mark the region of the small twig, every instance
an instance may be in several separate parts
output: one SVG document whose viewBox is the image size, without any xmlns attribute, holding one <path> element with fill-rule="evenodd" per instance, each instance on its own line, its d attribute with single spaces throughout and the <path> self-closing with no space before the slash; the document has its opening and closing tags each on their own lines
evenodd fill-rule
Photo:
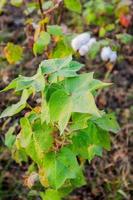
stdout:
<svg viewBox="0 0 133 200">
<path fill-rule="evenodd" d="M 62 0 L 58 0 L 58 1 L 54 6 L 54 7 L 47 10 L 43 12 L 43 15 L 46 15 L 51 13 L 59 7 L 61 2 L 62 2 Z"/>
</svg>

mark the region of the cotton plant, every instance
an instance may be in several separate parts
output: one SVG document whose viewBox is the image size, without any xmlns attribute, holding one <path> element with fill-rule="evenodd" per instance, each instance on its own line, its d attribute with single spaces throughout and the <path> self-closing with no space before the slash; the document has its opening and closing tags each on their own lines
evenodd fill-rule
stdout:
<svg viewBox="0 0 133 200">
<path fill-rule="evenodd" d="M 89 52 L 93 46 L 97 42 L 95 37 L 91 37 L 90 33 L 83 33 L 78 35 L 71 41 L 71 45 L 73 49 L 73 50 L 77 52 L 78 51 L 81 56 L 83 56 L 89 53 Z M 100 54 L 102 60 L 104 61 L 108 61 L 108 60 L 113 63 L 114 62 L 117 60 L 117 53 L 116 51 L 112 51 L 112 50 L 108 45 L 107 47 L 103 47 Z"/>
<path fill-rule="evenodd" d="M 91 37 L 90 33 L 83 33 L 77 36 L 72 40 L 71 45 L 74 51 L 78 51 L 81 56 L 82 56 L 86 55 L 89 50 L 96 41 L 96 40 L 95 38 L 91 38 Z"/>
<path fill-rule="evenodd" d="M 112 50 L 109 46 L 107 47 L 103 47 L 101 51 L 101 59 L 104 61 L 108 61 L 109 60 L 111 62 L 115 62 L 117 58 L 117 52 L 116 51 L 112 51 Z"/>
</svg>

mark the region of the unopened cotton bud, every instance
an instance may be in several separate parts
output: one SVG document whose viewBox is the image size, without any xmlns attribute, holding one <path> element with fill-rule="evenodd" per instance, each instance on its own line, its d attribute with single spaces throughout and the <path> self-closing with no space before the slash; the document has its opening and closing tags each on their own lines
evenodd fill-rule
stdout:
<svg viewBox="0 0 133 200">
<path fill-rule="evenodd" d="M 112 54 L 110 56 L 110 62 L 115 62 L 117 58 L 117 53 L 114 51 L 112 51 Z"/>
<path fill-rule="evenodd" d="M 83 55 L 87 54 L 88 50 L 88 46 L 86 45 L 82 45 L 80 49 L 79 48 L 79 53 L 81 56 L 85 56 Z"/>
<path fill-rule="evenodd" d="M 79 50 L 82 45 L 84 45 L 89 42 L 90 38 L 90 34 L 88 33 L 83 33 L 79 35 L 74 38 L 71 43 L 72 48 L 76 51 Z"/>
<path fill-rule="evenodd" d="M 88 46 L 88 50 L 91 48 L 94 43 L 96 43 L 96 38 L 91 38 L 87 44 L 86 45 Z"/>
<path fill-rule="evenodd" d="M 101 51 L 101 59 L 104 61 L 106 61 L 110 59 L 110 55 L 112 54 L 112 51 L 110 47 L 103 47 Z"/>
</svg>

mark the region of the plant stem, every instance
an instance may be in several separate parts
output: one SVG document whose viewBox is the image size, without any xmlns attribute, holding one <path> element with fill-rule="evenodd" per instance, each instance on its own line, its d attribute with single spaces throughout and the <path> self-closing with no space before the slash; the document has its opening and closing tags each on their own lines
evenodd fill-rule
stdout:
<svg viewBox="0 0 133 200">
<path fill-rule="evenodd" d="M 43 9 L 42 4 L 42 0 L 38 0 L 40 11 L 43 18 Z"/>
</svg>

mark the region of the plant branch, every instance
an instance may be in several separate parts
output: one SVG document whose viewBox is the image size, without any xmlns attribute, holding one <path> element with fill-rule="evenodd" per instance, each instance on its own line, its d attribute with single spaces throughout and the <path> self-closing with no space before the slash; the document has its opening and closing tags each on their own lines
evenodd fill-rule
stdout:
<svg viewBox="0 0 133 200">
<path fill-rule="evenodd" d="M 43 15 L 46 15 L 51 13 L 59 7 L 62 1 L 63 0 L 58 0 L 56 4 L 54 5 L 55 6 L 43 12 Z"/>
</svg>

